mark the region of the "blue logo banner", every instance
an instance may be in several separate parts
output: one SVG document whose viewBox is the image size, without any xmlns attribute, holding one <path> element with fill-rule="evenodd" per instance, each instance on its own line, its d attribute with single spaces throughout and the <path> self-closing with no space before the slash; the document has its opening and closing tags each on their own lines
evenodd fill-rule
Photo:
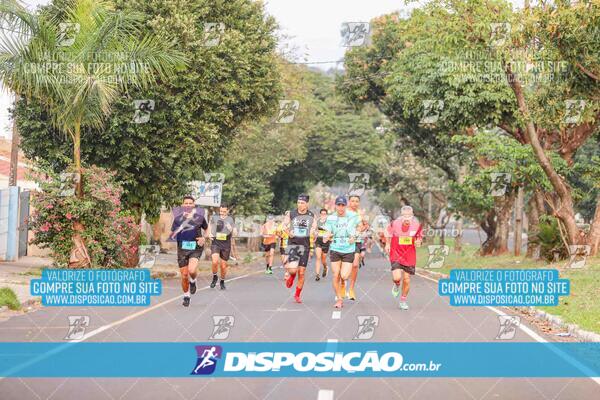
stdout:
<svg viewBox="0 0 600 400">
<path fill-rule="evenodd" d="M 41 296 L 43 305 L 48 306 L 149 306 L 151 301 L 151 296 L 159 296 L 162 292 L 162 282 L 158 279 L 151 279 L 150 269 L 136 269 L 104 270 L 83 270 L 43 269 L 41 279 L 32 279 L 30 283 L 30 295 L 35 296 Z"/>
<path fill-rule="evenodd" d="M 449 279 L 439 279 L 438 284 L 438 291 L 440 296 L 449 296 L 451 306 L 557 306 L 559 301 L 559 296 L 566 296 L 570 294 L 570 283 L 568 279 L 559 279 L 559 272 L 555 269 L 451 269 Z"/>
<path fill-rule="evenodd" d="M 366 343 L 346 342 L 332 343 L 270 342 L 194 343 L 93 343 L 89 342 L 69 343 L 0 343 L 0 376 L 7 377 L 247 377 L 347 377 L 351 376 L 370 377 L 600 377 L 600 343 L 500 343 L 496 342 L 404 343 Z"/>
</svg>

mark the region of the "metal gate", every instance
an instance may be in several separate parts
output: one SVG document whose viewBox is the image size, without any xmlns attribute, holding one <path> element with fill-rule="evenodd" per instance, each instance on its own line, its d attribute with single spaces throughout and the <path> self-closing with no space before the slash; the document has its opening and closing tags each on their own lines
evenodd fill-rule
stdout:
<svg viewBox="0 0 600 400">
<path fill-rule="evenodd" d="M 7 251 L 8 229 L 9 201 L 10 196 L 9 192 L 9 188 L 0 190 L 0 259 L 5 260 Z"/>
</svg>

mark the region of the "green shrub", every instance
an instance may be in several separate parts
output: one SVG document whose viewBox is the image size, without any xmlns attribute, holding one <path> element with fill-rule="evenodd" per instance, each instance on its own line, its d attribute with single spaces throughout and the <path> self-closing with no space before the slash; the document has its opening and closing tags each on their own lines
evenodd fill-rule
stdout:
<svg viewBox="0 0 600 400">
<path fill-rule="evenodd" d="M 67 267 L 72 247 L 72 237 L 75 232 L 73 223 L 77 221 L 84 225 L 84 230 L 81 234 L 89 254 L 93 268 L 122 268 L 128 266 L 137 253 L 140 232 L 134 218 L 121 208 L 122 189 L 114 180 L 114 174 L 95 166 L 84 169 L 82 178 L 83 186 L 83 197 L 79 198 L 73 195 L 65 195 L 65 186 L 57 175 L 47 171 L 45 176 L 39 176 L 35 178 L 41 189 L 32 195 L 32 205 L 34 209 L 31 216 L 31 227 L 35 235 L 32 243 L 51 250 L 53 260 L 56 267 Z"/>
<path fill-rule="evenodd" d="M 554 261 L 556 253 L 559 259 L 565 259 L 568 255 L 568 250 L 565 246 L 561 238 L 557 220 L 554 217 L 545 215 L 540 218 L 539 233 L 531 239 L 533 243 L 540 245 L 540 257 L 548 261 Z"/>
<path fill-rule="evenodd" d="M 8 306 L 9 309 L 13 310 L 17 310 L 21 308 L 20 303 L 16 295 L 13 290 L 7 287 L 3 287 L 5 288 L 0 288 L 0 307 L 4 306 Z"/>
</svg>

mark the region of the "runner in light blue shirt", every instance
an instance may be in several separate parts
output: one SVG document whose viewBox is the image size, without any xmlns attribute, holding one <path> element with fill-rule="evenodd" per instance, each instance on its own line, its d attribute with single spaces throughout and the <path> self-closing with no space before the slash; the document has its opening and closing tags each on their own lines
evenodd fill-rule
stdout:
<svg viewBox="0 0 600 400">
<path fill-rule="evenodd" d="M 360 221 L 357 215 L 348 215 L 346 210 L 347 200 L 343 195 L 336 198 L 336 212 L 328 217 L 324 225 L 324 229 L 328 232 L 324 238 L 324 241 L 331 241 L 330 250 L 330 261 L 333 274 L 333 285 L 337 301 L 334 307 L 339 308 L 343 307 L 343 298 L 346 294 L 341 292 L 342 286 L 340 279 L 346 281 L 350 275 L 354 258 L 356 233 L 356 228 Z"/>
</svg>

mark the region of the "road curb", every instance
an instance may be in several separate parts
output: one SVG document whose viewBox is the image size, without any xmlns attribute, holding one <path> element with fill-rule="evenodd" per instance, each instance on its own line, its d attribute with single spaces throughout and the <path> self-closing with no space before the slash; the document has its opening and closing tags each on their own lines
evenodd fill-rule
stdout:
<svg viewBox="0 0 600 400">
<path fill-rule="evenodd" d="M 553 329 L 560 330 L 566 330 L 571 338 L 573 338 L 583 342 L 600 342 L 600 334 L 593 332 L 581 329 L 577 324 L 567 323 L 560 317 L 539 309 L 533 306 L 528 307 L 507 307 L 529 316 L 534 320 L 548 323 Z M 421 274 L 437 280 L 441 279 L 445 279 L 449 277 L 449 275 L 433 271 L 420 268 L 416 270 Z"/>
</svg>

